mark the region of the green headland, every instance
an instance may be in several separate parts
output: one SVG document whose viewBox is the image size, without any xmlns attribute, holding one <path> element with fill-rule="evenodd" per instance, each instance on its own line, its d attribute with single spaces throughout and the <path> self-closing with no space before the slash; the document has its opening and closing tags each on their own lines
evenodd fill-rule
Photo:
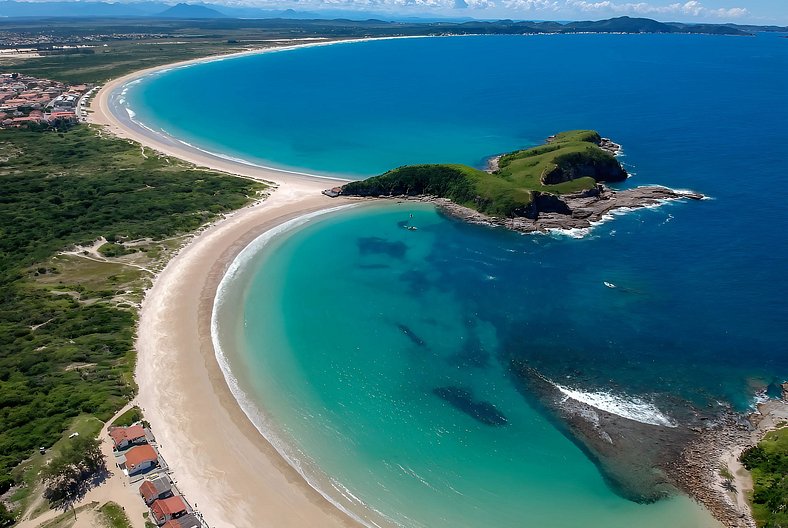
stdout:
<svg viewBox="0 0 788 528">
<path fill-rule="evenodd" d="M 618 182 L 627 179 L 627 173 L 607 146 L 613 144 L 603 140 L 598 132 L 590 130 L 575 130 L 561 133 L 551 137 L 546 144 L 505 154 L 493 160 L 490 172 L 458 164 L 436 164 L 403 166 L 366 180 L 348 183 L 340 191 L 341 195 L 370 196 L 427 195 L 442 198 L 491 216 L 532 216 L 534 212 L 533 204 L 541 195 L 555 196 L 593 190 L 601 182 Z"/>
</svg>

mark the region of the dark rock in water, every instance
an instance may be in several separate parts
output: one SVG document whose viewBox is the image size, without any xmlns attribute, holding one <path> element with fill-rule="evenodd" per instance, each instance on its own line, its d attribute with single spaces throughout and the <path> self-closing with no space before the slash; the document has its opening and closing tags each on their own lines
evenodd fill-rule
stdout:
<svg viewBox="0 0 788 528">
<path fill-rule="evenodd" d="M 423 347 L 426 345 L 423 339 L 422 339 L 417 335 L 407 326 L 403 324 L 397 324 L 397 326 L 401 332 L 409 338 L 412 342 L 418 346 Z"/>
<path fill-rule="evenodd" d="M 443 387 L 433 389 L 433 394 L 447 402 L 455 408 L 482 423 L 489 426 L 502 426 L 508 424 L 508 419 L 491 403 L 484 401 L 475 401 L 469 391 L 460 387 Z"/>
<path fill-rule="evenodd" d="M 623 497 L 636 502 L 644 503 L 653 502 L 676 493 L 674 471 L 684 449 L 700 436 L 699 429 L 681 425 L 674 427 L 644 423 L 602 410 L 566 396 L 559 388 L 522 361 L 513 360 L 511 365 L 514 378 L 522 393 L 534 404 L 543 411 L 560 430 L 589 456 L 598 468 L 611 489 Z"/>
<path fill-rule="evenodd" d="M 357 242 L 361 254 L 385 254 L 393 258 L 403 259 L 408 249 L 406 244 L 400 241 L 396 242 L 392 242 L 380 237 L 360 237 Z"/>
</svg>

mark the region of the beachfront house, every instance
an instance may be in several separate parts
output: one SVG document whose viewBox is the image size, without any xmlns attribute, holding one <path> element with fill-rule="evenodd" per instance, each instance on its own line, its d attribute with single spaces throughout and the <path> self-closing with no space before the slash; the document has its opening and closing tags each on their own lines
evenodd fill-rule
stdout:
<svg viewBox="0 0 788 528">
<path fill-rule="evenodd" d="M 129 476 L 148 470 L 158 465 L 158 454 L 152 446 L 146 444 L 131 448 L 125 455 L 125 468 Z"/>
<path fill-rule="evenodd" d="M 164 499 L 156 500 L 151 507 L 151 511 L 155 520 L 157 525 L 162 525 L 174 519 L 185 516 L 188 512 L 187 506 L 183 499 L 179 496 L 174 496 Z"/>
<path fill-rule="evenodd" d="M 162 528 L 202 528 L 202 524 L 198 518 L 193 514 L 188 514 L 181 517 L 169 521 L 164 524 Z"/>
<path fill-rule="evenodd" d="M 115 427 L 109 429 L 109 434 L 113 442 L 115 450 L 122 450 L 134 445 L 146 444 L 147 442 L 146 434 L 144 428 L 140 425 L 134 425 L 129 427 Z"/>
<path fill-rule="evenodd" d="M 151 480 L 145 480 L 142 484 L 139 489 L 140 494 L 148 507 L 157 500 L 167 498 L 173 496 L 172 485 L 168 477 L 166 476 L 161 476 Z"/>
</svg>

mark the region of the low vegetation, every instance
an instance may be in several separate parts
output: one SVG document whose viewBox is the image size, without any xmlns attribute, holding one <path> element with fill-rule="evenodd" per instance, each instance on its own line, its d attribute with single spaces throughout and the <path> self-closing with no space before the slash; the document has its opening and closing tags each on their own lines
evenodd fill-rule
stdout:
<svg viewBox="0 0 788 528">
<path fill-rule="evenodd" d="M 142 152 L 140 146 L 124 140 L 100 137 L 85 125 L 64 133 L 0 129 L 0 316 L 0 494 L 16 484 L 29 489 L 42 462 L 37 448 L 53 446 L 79 414 L 105 422 L 133 396 L 133 337 L 137 303 L 155 271 L 183 241 L 182 236 L 223 213 L 240 207 L 261 196 L 263 184 L 197 169 L 172 159 Z M 132 254 L 110 257 L 108 252 L 91 253 L 86 248 L 102 237 L 135 249 Z M 25 504 L 23 489 L 10 497 L 17 505 Z"/>
<path fill-rule="evenodd" d="M 754 488 L 751 500 L 754 517 L 759 528 L 783 528 L 788 527 L 788 427 L 784 427 L 775 431 L 769 432 L 758 445 L 747 450 L 741 456 L 742 463 L 753 474 Z"/>
<path fill-rule="evenodd" d="M 366 180 L 349 183 L 342 187 L 342 194 L 366 196 L 393 195 L 429 195 L 446 198 L 454 202 L 493 216 L 527 216 L 529 206 L 533 201 L 536 193 L 563 194 L 591 189 L 600 181 L 621 181 L 628 176 L 615 157 L 598 146 L 601 139 L 597 132 L 583 130 L 560 133 L 545 145 L 509 153 L 499 159 L 497 171 L 490 173 L 462 165 L 423 165 L 405 166 Z"/>
<path fill-rule="evenodd" d="M 78 500 L 91 486 L 99 481 L 106 475 L 105 457 L 102 452 L 99 439 L 86 436 L 77 436 L 70 440 L 58 456 L 54 457 L 43 470 L 41 476 L 46 486 L 44 497 L 55 507 L 69 506 Z"/>
<path fill-rule="evenodd" d="M 106 503 L 99 508 L 99 511 L 106 525 L 110 528 L 132 528 L 131 522 L 123 509 L 116 503 L 111 501 Z"/>
<path fill-rule="evenodd" d="M 134 406 L 130 409 L 119 416 L 112 422 L 112 426 L 123 427 L 127 427 L 141 420 L 143 416 L 139 407 Z"/>
</svg>

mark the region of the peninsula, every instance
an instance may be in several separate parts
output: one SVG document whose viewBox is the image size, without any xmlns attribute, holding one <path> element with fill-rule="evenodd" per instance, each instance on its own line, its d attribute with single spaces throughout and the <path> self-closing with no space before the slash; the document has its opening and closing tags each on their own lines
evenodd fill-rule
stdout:
<svg viewBox="0 0 788 528">
<path fill-rule="evenodd" d="M 473 223 L 504 226 L 522 232 L 544 232 L 556 229 L 587 229 L 616 209 L 646 207 L 670 200 L 686 198 L 697 200 L 704 198 L 701 194 L 674 190 L 660 186 L 644 186 L 622 190 L 614 190 L 603 184 L 623 182 L 629 176 L 615 156 L 621 147 L 592 130 L 573 130 L 551 136 L 544 145 L 508 153 L 491 159 L 489 169 L 485 171 L 458 164 L 413 165 L 400 167 L 377 176 L 324 191 L 327 196 L 389 197 L 406 198 L 418 197 L 432 200 L 448 213 Z"/>
</svg>

